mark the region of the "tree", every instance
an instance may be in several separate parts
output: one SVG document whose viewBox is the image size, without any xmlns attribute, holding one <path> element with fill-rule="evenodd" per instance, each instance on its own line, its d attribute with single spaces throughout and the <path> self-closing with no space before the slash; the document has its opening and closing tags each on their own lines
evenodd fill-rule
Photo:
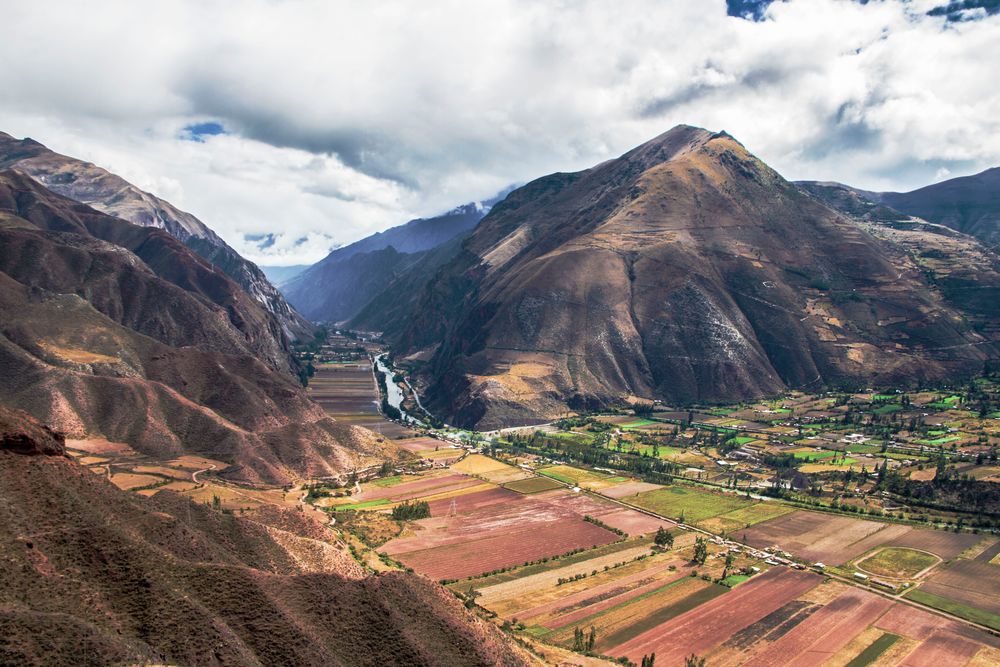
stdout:
<svg viewBox="0 0 1000 667">
<path fill-rule="evenodd" d="M 655 652 L 648 656 L 644 655 L 642 658 L 641 665 L 640 667 L 654 667 L 655 659 Z"/>
<path fill-rule="evenodd" d="M 466 608 L 471 609 L 476 605 L 476 599 L 481 596 L 481 593 L 470 585 L 469 589 L 465 596 L 464 604 Z"/>
<path fill-rule="evenodd" d="M 574 628 L 574 637 L 573 650 L 577 652 L 583 652 L 585 649 L 585 643 L 584 634 L 583 630 L 578 627 Z"/>
<path fill-rule="evenodd" d="M 708 553 L 706 540 L 704 538 L 698 537 L 695 542 L 693 562 L 702 566 L 706 561 Z"/>
<path fill-rule="evenodd" d="M 724 579 L 728 576 L 729 570 L 735 562 L 735 553 L 729 552 L 726 556 L 725 561 L 725 565 L 724 570 L 722 575 L 722 579 Z"/>
<path fill-rule="evenodd" d="M 706 660 L 703 658 L 701 658 L 694 654 L 690 654 L 692 655 L 685 657 L 685 667 L 706 667 Z"/>
<path fill-rule="evenodd" d="M 654 539 L 654 543 L 658 546 L 669 549 L 673 547 L 674 541 L 673 535 L 662 526 L 657 529 Z"/>
<path fill-rule="evenodd" d="M 596 628 L 592 625 L 590 629 L 589 635 L 587 641 L 587 651 L 589 652 L 593 651 L 596 641 Z"/>
</svg>

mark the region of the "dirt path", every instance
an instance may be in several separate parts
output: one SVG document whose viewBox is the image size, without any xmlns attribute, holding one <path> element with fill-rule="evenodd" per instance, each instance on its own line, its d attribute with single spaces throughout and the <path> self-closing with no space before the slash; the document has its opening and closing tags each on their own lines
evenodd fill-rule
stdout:
<svg viewBox="0 0 1000 667">
<path fill-rule="evenodd" d="M 198 475 L 202 473 L 207 472 L 216 468 L 216 465 L 212 464 L 210 467 L 196 471 L 192 473 L 192 482 L 196 483 L 196 484 L 200 483 L 197 478 Z"/>
</svg>

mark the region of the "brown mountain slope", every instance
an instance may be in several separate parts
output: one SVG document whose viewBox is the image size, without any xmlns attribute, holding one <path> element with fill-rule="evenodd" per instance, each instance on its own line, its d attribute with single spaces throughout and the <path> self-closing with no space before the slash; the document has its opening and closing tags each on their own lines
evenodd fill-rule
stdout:
<svg viewBox="0 0 1000 667">
<path fill-rule="evenodd" d="M 367 430 L 333 422 L 306 395 L 293 376 L 261 361 L 260 356 L 277 366 L 283 357 L 266 354 L 268 337 L 256 330 L 270 320 L 235 284 L 164 232 L 116 220 L 53 194 L 21 174 L 0 173 L 0 403 L 21 408 L 77 438 L 96 437 L 129 444 L 135 450 L 159 458 L 195 453 L 232 464 L 223 474 L 230 479 L 281 483 L 308 476 L 325 476 L 396 457 L 396 449 Z"/>
<path fill-rule="evenodd" d="M 916 384 L 976 372 L 994 350 L 932 286 L 905 248 L 869 235 L 856 224 L 798 190 L 727 135 L 681 126 L 617 158 L 580 173 L 550 175 L 515 191 L 480 222 L 457 257 L 426 287 L 409 326 L 393 336 L 402 350 L 436 349 L 424 376 L 433 408 L 458 423 L 489 427 L 554 417 L 569 408 L 602 405 L 633 394 L 676 402 L 740 400 L 779 392 L 788 387 L 859 386 L 870 384 Z"/>
<path fill-rule="evenodd" d="M 365 576 L 333 532 L 289 510 L 269 509 L 267 514 L 225 515 L 164 490 L 149 499 L 125 493 L 64 456 L 28 456 L 8 450 L 6 435 L 0 438 L 0 554 L 4 574 L 0 579 L 0 663 L 26 665 L 168 664 L 192 665 L 523 665 L 527 659 L 494 627 L 473 617 L 445 590 L 416 575 L 401 573 Z M 0 408 L 0 433 L 14 432 L 22 443 L 44 427 L 31 422 L 19 434 L 7 425 L 31 420 Z"/>
<path fill-rule="evenodd" d="M 106 215 L 51 192 L 24 175 L 10 169 L 0 173 L 0 220 L 5 230 L 0 250 L 0 269 L 28 284 L 56 291 L 78 293 L 111 318 L 171 345 L 208 344 L 222 352 L 253 354 L 276 369 L 289 370 L 292 364 L 286 339 L 277 320 L 228 277 L 161 230 L 140 227 Z M 200 319 L 201 327 L 191 326 Z"/>
<path fill-rule="evenodd" d="M 242 257 L 199 219 L 163 200 L 141 190 L 118 176 L 90 163 L 56 153 L 32 139 L 18 140 L 0 131 L 0 169 L 13 168 L 28 175 L 54 192 L 90 206 L 114 217 L 126 220 L 140 226 L 162 229 L 182 242 L 233 280 L 276 320 L 284 334 L 294 339 L 311 336 L 313 327 L 290 306 L 257 266 Z"/>
</svg>

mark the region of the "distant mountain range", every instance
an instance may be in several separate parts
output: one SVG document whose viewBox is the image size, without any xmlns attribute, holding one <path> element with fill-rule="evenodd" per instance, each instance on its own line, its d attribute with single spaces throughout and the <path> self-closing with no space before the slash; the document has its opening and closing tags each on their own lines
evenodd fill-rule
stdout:
<svg viewBox="0 0 1000 667">
<path fill-rule="evenodd" d="M 425 219 L 417 219 L 334 250 L 324 259 L 281 284 L 282 291 L 298 310 L 314 321 L 340 322 L 352 318 L 389 289 L 396 279 L 418 265 L 429 271 L 428 262 L 443 262 L 442 254 L 429 252 L 446 245 L 469 232 L 498 200 L 503 198 L 505 192 L 488 201 L 468 203 L 441 215 Z"/>
<path fill-rule="evenodd" d="M 548 175 L 510 193 L 431 270 L 415 275 L 406 267 L 377 303 L 382 318 L 366 309 L 351 322 L 384 330 L 400 355 L 416 364 L 431 408 L 453 423 L 484 428 L 547 420 L 571 410 L 598 408 L 634 395 L 677 403 L 735 401 L 775 394 L 790 388 L 861 387 L 880 384 L 905 386 L 950 380 L 980 371 L 986 358 L 996 358 L 1000 292 L 997 256 L 969 237 L 930 225 L 864 228 L 853 211 L 849 217 L 783 179 L 729 135 L 681 126 L 622 156 L 582 172 Z M 900 215 L 883 208 L 889 221 Z"/>
<path fill-rule="evenodd" d="M 18 140 L 0 131 L 0 170 L 14 168 L 36 180 L 52 191 L 93 207 L 98 210 L 138 225 L 163 229 L 223 271 L 278 319 L 285 334 L 292 339 L 312 337 L 312 326 L 290 307 L 257 266 L 242 257 L 199 219 L 144 191 L 102 168 L 81 160 L 59 154 L 31 139 Z"/>
<path fill-rule="evenodd" d="M 272 284 L 279 288 L 284 283 L 294 278 L 311 267 L 308 263 L 303 265 L 281 266 L 260 266 L 260 268 Z"/>
<path fill-rule="evenodd" d="M 891 192 L 869 192 L 838 183 L 829 183 L 810 181 L 798 182 L 799 186 L 836 208 L 852 213 L 866 215 L 893 216 L 893 213 L 916 217 L 945 226 L 977 238 L 990 247 L 1000 248 L 1000 166 L 974 175 L 950 179 L 905 193 Z"/>
</svg>

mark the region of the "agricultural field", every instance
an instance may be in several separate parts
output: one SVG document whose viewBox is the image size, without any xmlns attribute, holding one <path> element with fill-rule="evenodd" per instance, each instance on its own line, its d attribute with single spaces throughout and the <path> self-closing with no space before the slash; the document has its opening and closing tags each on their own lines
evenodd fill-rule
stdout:
<svg viewBox="0 0 1000 667">
<path fill-rule="evenodd" d="M 628 499 L 629 503 L 667 517 L 681 519 L 688 523 L 693 523 L 752 506 L 756 502 L 734 494 L 726 494 L 707 491 L 691 486 L 674 485 L 643 493 Z"/>
<path fill-rule="evenodd" d="M 524 494 L 531 494 L 563 488 L 563 484 L 551 478 L 541 476 L 537 476 L 506 483 L 503 487 Z"/>
<path fill-rule="evenodd" d="M 378 408 L 378 393 L 370 362 L 366 359 L 357 361 L 324 363 L 315 365 L 315 373 L 309 380 L 307 391 L 310 397 L 321 406 L 328 415 L 339 421 L 359 425 L 376 431 L 389 438 L 398 438 L 416 435 L 414 431 L 399 424 L 383 419 Z"/>
<path fill-rule="evenodd" d="M 893 579 L 913 579 L 925 571 L 941 562 L 940 558 L 927 552 L 901 547 L 884 547 L 857 561 L 855 566 L 861 571 L 881 577 L 885 577 Z"/>
<path fill-rule="evenodd" d="M 696 526 L 717 534 L 731 533 L 748 528 L 759 523 L 789 514 L 796 510 L 793 507 L 776 502 L 761 502 L 699 521 Z"/>
<path fill-rule="evenodd" d="M 538 473 L 564 483 L 571 484 L 587 489 L 595 490 L 610 487 L 628 481 L 627 477 L 615 476 L 610 474 L 578 468 L 566 465 L 556 465 L 537 469 Z"/>
<path fill-rule="evenodd" d="M 450 466 L 452 470 L 472 475 L 499 484 L 521 480 L 532 476 L 531 472 L 522 469 L 479 454 L 473 454 Z"/>
</svg>

